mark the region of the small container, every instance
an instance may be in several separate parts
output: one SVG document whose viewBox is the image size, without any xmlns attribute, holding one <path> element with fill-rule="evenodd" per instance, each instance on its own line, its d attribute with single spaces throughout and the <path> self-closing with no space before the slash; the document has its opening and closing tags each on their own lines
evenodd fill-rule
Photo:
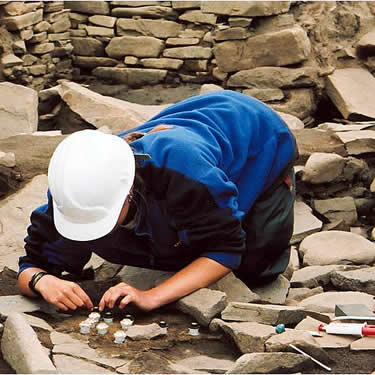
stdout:
<svg viewBox="0 0 375 375">
<path fill-rule="evenodd" d="M 104 318 L 103 319 L 105 323 L 113 323 L 113 314 L 111 312 L 107 312 L 104 314 Z"/>
<path fill-rule="evenodd" d="M 168 324 L 164 321 L 160 321 L 159 323 L 159 327 L 160 327 L 162 332 L 161 333 L 166 335 L 168 332 Z"/>
<path fill-rule="evenodd" d="M 90 323 L 90 325 L 92 329 L 95 328 L 98 322 L 94 319 L 89 318 L 85 320 L 89 323 Z"/>
<path fill-rule="evenodd" d="M 83 321 L 79 324 L 80 328 L 80 333 L 85 334 L 86 334 L 90 333 L 90 329 L 92 328 L 91 322 L 89 320 L 85 320 Z"/>
<path fill-rule="evenodd" d="M 114 333 L 114 343 L 119 344 L 124 343 L 126 338 L 126 334 L 123 330 L 119 330 Z"/>
<path fill-rule="evenodd" d="M 193 321 L 190 325 L 189 330 L 189 335 L 193 336 L 197 336 L 201 333 L 199 333 L 199 329 L 200 327 L 198 323 L 194 322 Z"/>
<path fill-rule="evenodd" d="M 132 321 L 134 324 L 135 318 L 133 315 L 129 314 L 128 314 L 123 317 Z"/>
<path fill-rule="evenodd" d="M 96 327 L 97 331 L 97 333 L 101 335 L 105 335 L 108 331 L 108 326 L 109 328 L 108 324 L 107 324 L 103 322 L 99 323 Z"/>
<path fill-rule="evenodd" d="M 92 312 L 95 312 L 100 313 L 99 308 L 98 306 L 94 306 L 92 310 Z"/>
<path fill-rule="evenodd" d="M 95 322 L 99 322 L 101 317 L 101 314 L 97 312 L 93 312 L 89 314 L 88 318 L 95 321 Z"/>
<path fill-rule="evenodd" d="M 129 327 L 133 325 L 133 320 L 127 319 L 129 318 L 125 318 L 120 321 L 121 327 L 122 329 L 126 331 Z"/>
</svg>

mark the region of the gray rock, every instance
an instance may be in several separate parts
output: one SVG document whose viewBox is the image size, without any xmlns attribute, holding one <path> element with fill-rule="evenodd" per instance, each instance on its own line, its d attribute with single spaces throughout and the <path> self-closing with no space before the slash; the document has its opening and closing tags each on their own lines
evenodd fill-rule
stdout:
<svg viewBox="0 0 375 375">
<path fill-rule="evenodd" d="M 314 295 L 319 294 L 324 292 L 323 288 L 321 287 L 317 287 L 312 289 L 308 288 L 290 288 L 286 302 L 286 304 L 290 306 L 292 301 L 297 302 L 295 301 L 300 301 Z"/>
<path fill-rule="evenodd" d="M 59 374 L 97 374 L 101 373 L 106 374 L 113 373 L 115 372 L 107 370 L 103 367 L 93 364 L 84 360 L 65 355 L 58 354 L 53 356 L 53 361 Z"/>
<path fill-rule="evenodd" d="M 301 201 L 296 201 L 294 208 L 294 215 L 295 217 L 293 234 L 291 239 L 291 243 L 295 244 L 301 241 L 306 237 L 316 232 L 319 232 L 322 227 L 322 223 L 317 217 L 312 214 L 312 209 L 305 203 Z"/>
<path fill-rule="evenodd" d="M 51 33 L 61 33 L 70 29 L 71 25 L 70 19 L 68 17 L 64 19 L 63 19 L 51 24 L 51 26 L 48 31 Z"/>
<path fill-rule="evenodd" d="M 313 208 L 320 214 L 328 218 L 331 222 L 343 220 L 346 224 L 351 225 L 356 224 L 358 219 L 356 207 L 355 203 L 354 198 L 350 196 L 347 196 L 342 198 L 336 198 L 320 200 L 313 200 Z"/>
<path fill-rule="evenodd" d="M 253 288 L 254 292 L 259 295 L 262 301 L 274 304 L 284 304 L 287 296 L 290 285 L 290 283 L 283 275 L 278 275 L 275 280 L 265 285 Z"/>
<path fill-rule="evenodd" d="M 101 15 L 106 15 L 110 14 L 110 12 L 109 3 L 104 1 L 93 2 L 75 1 L 65 1 L 65 7 L 72 10 L 73 12 L 77 12 L 86 14 Z"/>
<path fill-rule="evenodd" d="M 260 324 L 258 323 L 252 322 L 230 323 L 224 322 L 220 324 L 220 328 L 226 335 L 230 336 L 238 348 L 242 353 L 263 352 L 264 350 L 264 344 L 271 336 L 276 334 L 275 332 L 275 328 L 269 325 Z"/>
<path fill-rule="evenodd" d="M 151 323 L 153 324 L 143 325 L 133 325 L 126 330 L 127 337 L 134 341 L 143 340 L 150 340 L 164 335 L 163 331 L 157 323 Z"/>
<path fill-rule="evenodd" d="M 365 304 L 371 311 L 373 308 L 373 296 L 365 293 L 359 292 L 327 292 L 309 297 L 303 300 L 298 305 L 306 309 L 322 313 L 333 313 L 335 310 L 335 304 L 352 304 L 354 300 L 358 304 Z"/>
<path fill-rule="evenodd" d="M 160 83 L 164 81 L 167 75 L 168 71 L 160 69 L 149 69 L 133 68 L 97 67 L 92 72 L 93 75 L 99 78 L 114 80 L 119 83 L 124 83 L 130 86 L 135 87 L 140 87 L 144 85 L 152 85 Z"/>
<path fill-rule="evenodd" d="M 329 183 L 334 181 L 341 176 L 344 170 L 346 159 L 339 155 L 334 154 L 322 153 L 313 153 L 309 158 L 306 163 L 302 177 L 302 181 L 314 184 Z"/>
<path fill-rule="evenodd" d="M 227 41 L 217 44 L 214 48 L 214 53 L 219 69 L 224 72 L 231 72 L 241 70 L 250 69 L 261 66 L 283 66 L 302 62 L 306 60 L 310 52 L 310 43 L 304 30 L 298 26 L 280 31 L 261 35 L 249 38 L 244 41 Z M 262 49 L 263 45 L 267 45 L 267 49 Z M 259 51 L 255 55 L 253 51 Z"/>
<path fill-rule="evenodd" d="M 203 372 L 206 373 L 217 374 L 224 373 L 234 366 L 234 361 L 227 359 L 221 359 L 210 357 L 206 355 L 200 355 L 178 360 L 175 365 L 186 368 L 191 369 L 191 373 Z"/>
<path fill-rule="evenodd" d="M 372 102 L 372 98 L 375 94 L 375 79 L 369 71 L 359 68 L 348 68 L 344 69 L 336 69 L 333 74 L 329 75 L 327 78 L 326 88 L 327 94 L 345 119 L 350 119 L 358 115 L 365 116 L 371 118 L 375 118 L 375 110 Z"/>
<path fill-rule="evenodd" d="M 48 31 L 51 25 L 50 23 L 44 20 L 39 23 L 35 25 L 34 24 L 33 30 L 35 33 L 39 33 L 43 32 Z"/>
<path fill-rule="evenodd" d="M 264 102 L 270 102 L 279 101 L 283 99 L 284 98 L 284 94 L 282 90 L 278 89 L 262 89 L 254 88 L 252 89 L 247 89 L 242 91 L 242 93 L 247 95 L 252 96 Z"/>
<path fill-rule="evenodd" d="M 239 40 L 246 39 L 251 36 L 252 36 L 251 32 L 246 28 L 242 27 L 230 27 L 230 28 L 223 30 L 217 30 L 214 34 L 213 36 L 214 40 L 218 41 L 233 40 Z"/>
<path fill-rule="evenodd" d="M 252 69 L 242 70 L 231 75 L 228 81 L 228 87 L 235 87 L 260 88 L 276 88 L 280 89 L 308 87 L 316 86 L 317 82 L 317 73 L 316 69 L 309 67 L 293 69 L 289 68 L 265 66 Z"/>
<path fill-rule="evenodd" d="M 66 103 L 72 111 L 77 113 L 86 121 L 98 128 L 107 125 L 114 133 L 118 133 L 127 129 L 129 129 L 141 124 L 167 106 L 150 105 L 145 106 L 116 99 L 101 95 L 79 85 L 73 82 L 63 81 L 59 87 L 59 92 L 61 97 Z"/>
<path fill-rule="evenodd" d="M 0 165 L 4 165 L 3 166 L 12 168 L 16 166 L 16 162 L 15 155 L 14 153 L 5 153 L 0 151 Z"/>
<path fill-rule="evenodd" d="M 314 338 L 309 332 L 305 332 L 298 330 L 289 329 L 284 332 L 280 334 L 271 337 L 265 342 L 265 346 L 266 352 L 288 352 L 293 350 L 288 344 L 292 344 L 296 346 L 302 350 L 316 359 L 326 364 L 330 362 L 330 359 L 328 355 L 320 346 Z"/>
<path fill-rule="evenodd" d="M 201 2 L 201 10 L 206 13 L 213 13 L 217 14 L 234 16 L 253 17 L 259 17 L 275 15 L 288 12 L 290 5 L 290 1 L 262 2 L 240 2 L 234 3 L 228 2 L 213 1 L 209 2 Z"/>
<path fill-rule="evenodd" d="M 210 13 L 209 14 L 205 13 L 204 13 L 200 10 L 188 10 L 178 17 L 179 19 L 180 20 L 196 24 L 203 24 L 216 25 L 217 17 L 217 15 Z"/>
<path fill-rule="evenodd" d="M 185 47 L 181 47 L 169 48 L 164 49 L 163 54 L 164 57 L 183 59 L 207 59 L 211 58 L 212 54 L 212 52 L 211 48 L 206 47 L 194 46 L 189 46 Z"/>
<path fill-rule="evenodd" d="M 111 38 L 115 36 L 114 30 L 111 28 L 104 27 L 98 26 L 86 26 L 85 30 L 86 30 L 88 35 L 93 37 L 98 36 L 110 37 Z"/>
<path fill-rule="evenodd" d="M 222 87 L 214 84 L 203 84 L 200 89 L 200 94 L 204 94 L 205 93 L 219 91 L 224 90 Z M 232 277 L 234 277 L 233 273 L 228 275 L 222 279 L 221 280 L 227 279 L 232 279 Z M 375 191 L 375 186 L 374 189 Z M 374 180 L 375 182 L 375 179 Z"/>
<path fill-rule="evenodd" d="M 297 117 L 286 113 L 280 112 L 278 112 L 279 116 L 281 117 L 291 130 L 299 129 L 303 129 L 304 127 L 304 123 Z"/>
<path fill-rule="evenodd" d="M 166 39 L 172 37 L 178 37 L 180 33 L 183 29 L 183 25 L 176 22 L 164 20 L 138 19 L 125 19 L 119 19 L 116 24 L 117 31 L 117 35 L 121 36 L 124 35 L 130 35 L 135 32 L 141 35 L 146 36 L 151 36 L 157 38 Z"/>
<path fill-rule="evenodd" d="M 200 324 L 204 326 L 208 326 L 213 318 L 219 314 L 224 310 L 227 305 L 227 298 L 225 293 L 219 291 L 202 288 L 184 297 L 177 301 L 176 305 L 177 309 L 190 315 L 194 317 Z"/>
<path fill-rule="evenodd" d="M 56 369 L 39 341 L 35 332 L 27 322 L 24 317 L 17 313 L 12 313 L 7 319 L 4 328 L 1 344 L 2 353 L 4 358 L 17 373 L 57 373 Z"/>
<path fill-rule="evenodd" d="M 369 294 L 375 295 L 375 267 L 371 267 L 362 269 L 349 271 L 338 271 L 332 272 L 331 277 L 331 282 L 338 290 L 357 291 L 363 292 Z"/>
<path fill-rule="evenodd" d="M 20 313 L 20 314 L 27 322 L 31 327 L 35 327 L 49 331 L 53 331 L 53 327 L 52 327 L 44 320 L 40 318 L 30 315 L 22 313 Z"/>
<path fill-rule="evenodd" d="M 164 69 L 166 69 L 177 70 L 181 68 L 184 63 L 184 61 L 179 59 L 159 58 L 144 58 L 146 59 L 141 59 L 140 64 L 147 68 Z"/>
<path fill-rule="evenodd" d="M 135 16 L 138 16 L 146 18 L 162 18 L 176 20 L 179 14 L 170 7 L 161 6 L 157 6 L 153 5 L 154 6 L 147 6 L 132 8 L 131 7 L 125 8 L 116 8 L 118 7 L 113 8 L 111 12 L 112 16 L 126 18 L 131 18 Z"/>
<path fill-rule="evenodd" d="M 99 66 L 104 67 L 113 67 L 117 65 L 118 61 L 114 59 L 106 57 L 102 57 L 80 56 L 74 56 L 74 65 L 84 68 L 91 69 L 93 69 Z"/>
<path fill-rule="evenodd" d="M 64 20 L 69 20 L 70 9 L 63 9 L 62 10 L 53 12 L 49 12 L 49 13 L 44 15 L 44 20 L 52 24 L 52 23 L 56 23 Z"/>
<path fill-rule="evenodd" d="M 88 19 L 90 23 L 95 24 L 93 25 L 101 26 L 109 28 L 113 28 L 115 26 L 117 19 L 116 17 L 107 16 L 103 15 L 93 15 L 95 16 L 90 16 Z"/>
<path fill-rule="evenodd" d="M 255 374 L 286 373 L 298 373 L 311 367 L 311 360 L 301 354 L 285 353 L 251 353 L 242 355 L 236 362 L 233 368 L 226 373 L 231 374 Z"/>
<path fill-rule="evenodd" d="M 319 331 L 322 337 L 316 337 L 314 338 L 321 348 L 326 349 L 331 349 L 348 348 L 351 344 L 356 339 L 354 336 L 344 335 L 338 335 L 328 334 L 323 331 Z M 323 323 L 318 320 L 311 317 L 307 317 L 297 325 L 294 330 L 300 330 L 308 332 L 311 331 L 318 332 L 318 326 Z"/>
<path fill-rule="evenodd" d="M 336 133 L 336 136 L 345 146 L 349 155 L 359 155 L 365 153 L 374 152 L 375 148 L 375 130 L 362 130 L 358 131 L 340 132 Z"/>
<path fill-rule="evenodd" d="M 323 286 L 327 285 L 330 281 L 331 275 L 334 271 L 342 271 L 351 270 L 358 267 L 353 266 L 341 265 L 336 265 L 332 265 L 320 266 L 309 266 L 302 268 L 294 273 L 291 282 L 291 286 L 297 288 L 302 288 L 300 287 L 309 288 L 315 288 L 319 286 Z"/>
<path fill-rule="evenodd" d="M 77 57 L 77 55 L 82 56 L 88 56 L 97 57 L 104 56 L 104 44 L 100 41 L 94 38 L 90 38 L 72 37 L 71 42 L 74 48 L 74 52 Z"/>
<path fill-rule="evenodd" d="M 227 275 L 213 284 L 208 287 L 212 289 L 218 290 L 225 293 L 227 297 L 228 302 L 252 302 L 259 301 L 260 299 L 259 295 L 250 290 L 246 285 L 231 272 Z"/>
<path fill-rule="evenodd" d="M 304 312 L 303 308 L 292 306 L 284 306 L 274 305 L 231 302 L 222 312 L 221 316 L 223 320 L 250 322 L 255 322 L 264 324 L 275 325 L 282 323 L 285 324 L 296 324 L 304 318 Z"/>
<path fill-rule="evenodd" d="M 164 45 L 163 41 L 153 37 L 143 36 L 138 37 L 126 36 L 118 37 L 112 38 L 110 42 L 106 48 L 106 52 L 109 57 L 117 58 L 121 58 L 128 55 L 139 57 L 158 57 Z"/>
<path fill-rule="evenodd" d="M 18 257 L 25 254 L 23 249 L 26 230 L 29 224 L 31 212 L 37 207 L 46 203 L 47 180 L 47 176 L 44 175 L 36 177 L 17 193 L 10 196 L 0 202 L 0 270 L 4 265 L 18 272 Z M 37 304 L 37 300 L 19 296 L 2 297 L 11 300 L 15 297 L 15 301 L 29 301 L 33 305 Z M 12 302 L 9 306 L 13 303 L 15 304 L 20 302 Z"/>
<path fill-rule="evenodd" d="M 102 365 L 111 367 L 116 368 L 124 365 L 127 361 L 123 359 L 118 359 L 101 353 L 97 350 L 90 348 L 87 343 L 73 338 L 66 334 L 55 332 L 51 332 L 51 340 L 54 346 L 52 351 L 54 355 L 57 354 L 62 354 L 88 360 Z"/>
<path fill-rule="evenodd" d="M 42 42 L 42 43 L 35 44 L 29 47 L 28 51 L 33 54 L 39 55 L 43 55 L 45 54 L 53 51 L 55 47 L 53 43 L 46 42 Z"/>
<path fill-rule="evenodd" d="M 306 265 L 321 265 L 338 264 L 343 261 L 350 262 L 357 264 L 369 264 L 375 262 L 375 244 L 359 235 L 353 233 L 338 231 L 330 231 L 326 232 L 315 233 L 305 238 L 300 245 L 300 251 L 303 255 L 303 263 Z"/>
<path fill-rule="evenodd" d="M 38 116 L 37 107 L 38 109 L 38 96 L 35 90 L 11 83 L 7 82 L 2 82 L 0 85 L 0 94 L 3 99 L 0 105 L 1 120 L 2 126 L 0 138 L 6 138 L 21 133 L 27 133 L 29 134 L 37 130 Z"/>
<path fill-rule="evenodd" d="M 197 38 L 168 38 L 166 41 L 166 45 L 167 47 L 180 46 L 184 46 L 195 45 L 199 44 L 200 40 Z"/>
<path fill-rule="evenodd" d="M 43 9 L 38 9 L 38 10 L 24 14 L 16 16 L 4 17 L 2 17 L 2 24 L 5 24 L 6 28 L 10 31 L 16 31 L 24 29 L 29 26 L 36 24 L 42 21 L 43 19 Z"/>
</svg>

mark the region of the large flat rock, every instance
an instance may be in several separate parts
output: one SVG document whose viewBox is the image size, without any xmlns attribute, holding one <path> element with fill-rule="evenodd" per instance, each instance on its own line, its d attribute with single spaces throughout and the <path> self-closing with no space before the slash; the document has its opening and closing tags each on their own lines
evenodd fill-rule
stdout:
<svg viewBox="0 0 375 375">
<path fill-rule="evenodd" d="M 375 79 L 371 73 L 365 69 L 353 68 L 348 68 L 344 69 L 338 69 L 327 78 L 326 89 L 327 94 L 345 119 L 355 119 L 361 116 L 371 118 L 375 118 L 375 109 L 373 103 L 373 99 L 375 95 Z"/>
<path fill-rule="evenodd" d="M 36 91 L 30 88 L 8 82 L 0 82 L 0 94 L 1 98 L 0 107 L 0 119 L 1 127 L 0 138 L 5 138 L 22 133 L 31 134 L 37 130 L 38 122 L 38 95 Z"/>
<path fill-rule="evenodd" d="M 333 230 L 323 232 L 315 233 L 305 238 L 302 242 L 299 249 L 303 256 L 303 263 L 310 266 L 317 265 L 321 265 L 338 264 L 343 261 L 348 261 L 358 265 L 365 264 L 372 264 L 375 260 L 375 244 L 359 235 L 354 233 Z"/>
</svg>

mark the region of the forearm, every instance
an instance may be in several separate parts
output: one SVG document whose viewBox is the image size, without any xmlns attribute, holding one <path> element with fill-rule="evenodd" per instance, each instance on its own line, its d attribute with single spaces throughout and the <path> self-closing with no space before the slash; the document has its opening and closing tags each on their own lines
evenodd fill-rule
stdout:
<svg viewBox="0 0 375 375">
<path fill-rule="evenodd" d="M 21 272 L 18 278 L 18 286 L 22 294 L 27 296 L 36 297 L 37 295 L 32 291 L 30 289 L 28 285 L 30 280 L 34 273 L 41 271 L 45 271 L 43 269 L 35 267 L 30 267 Z"/>
<path fill-rule="evenodd" d="M 168 279 L 157 286 L 147 291 L 153 302 L 154 308 L 170 303 L 198 289 L 206 287 L 230 273 L 232 270 L 209 258 L 202 257 L 197 259 Z"/>
</svg>

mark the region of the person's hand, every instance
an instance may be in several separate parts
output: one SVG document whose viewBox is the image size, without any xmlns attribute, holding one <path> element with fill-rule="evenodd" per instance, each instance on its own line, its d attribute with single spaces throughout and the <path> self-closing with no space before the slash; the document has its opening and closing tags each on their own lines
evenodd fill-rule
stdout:
<svg viewBox="0 0 375 375">
<path fill-rule="evenodd" d="M 112 308 L 115 306 L 117 300 L 121 297 L 123 297 L 119 303 L 119 308 L 123 308 L 127 305 L 132 302 L 139 308 L 146 311 L 150 311 L 156 307 L 155 302 L 152 296 L 152 292 L 147 290 L 146 291 L 140 290 L 129 285 L 123 282 L 122 282 L 108 289 L 103 295 L 99 304 L 99 310 L 103 311 L 105 307 Z"/>
<path fill-rule="evenodd" d="M 60 279 L 52 275 L 45 275 L 36 283 L 35 289 L 40 292 L 43 298 L 48 302 L 54 305 L 65 312 L 69 309 L 74 310 L 78 307 L 85 307 L 90 310 L 94 307 L 89 297 L 77 283 Z"/>
</svg>

